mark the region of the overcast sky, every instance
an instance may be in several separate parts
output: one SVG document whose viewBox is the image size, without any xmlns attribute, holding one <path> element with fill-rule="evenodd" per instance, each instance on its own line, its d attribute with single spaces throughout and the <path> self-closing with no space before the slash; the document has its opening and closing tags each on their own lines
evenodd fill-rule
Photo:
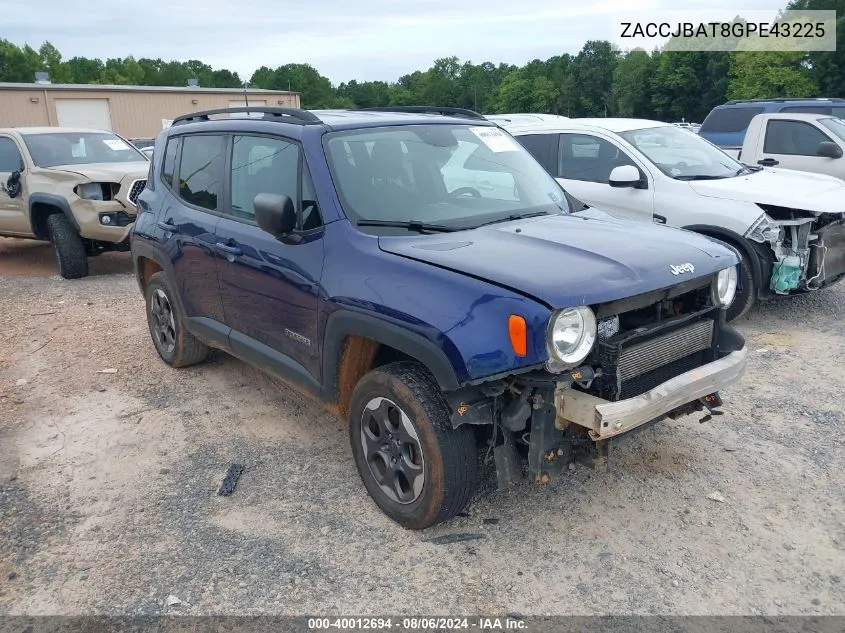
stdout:
<svg viewBox="0 0 845 633">
<path fill-rule="evenodd" d="M 37 48 L 45 39 L 56 45 L 66 59 L 76 56 L 107 58 L 129 56 L 184 60 L 196 58 L 213 66 L 232 69 L 246 79 L 261 65 L 273 67 L 292 62 L 310 63 L 335 83 L 350 80 L 394 80 L 405 73 L 428 68 L 435 58 L 456 55 L 463 61 L 522 64 L 534 58 L 544 59 L 562 53 L 577 53 L 587 39 L 609 39 L 630 48 L 620 37 L 620 22 L 634 22 L 664 7 L 678 7 L 666 0 L 615 0 L 565 9 L 565 1 L 533 0 L 372 0 L 360 4 L 344 0 L 310 0 L 294 2 L 271 0 L 91 0 L 70 3 L 66 0 L 40 0 L 27 2 L 0 0 L 1 36 L 20 45 L 27 43 Z M 704 17 L 731 19 L 741 4 L 742 10 L 768 10 L 772 16 L 787 0 L 687 0 L 684 9 L 708 9 Z"/>
</svg>

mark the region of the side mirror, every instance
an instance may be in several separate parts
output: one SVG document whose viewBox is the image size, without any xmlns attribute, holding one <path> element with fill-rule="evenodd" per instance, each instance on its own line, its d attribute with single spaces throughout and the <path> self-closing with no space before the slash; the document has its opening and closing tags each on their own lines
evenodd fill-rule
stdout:
<svg viewBox="0 0 845 633">
<path fill-rule="evenodd" d="M 824 141 L 819 144 L 816 153 L 817 156 L 831 158 L 841 158 L 843 155 L 843 149 L 837 144 L 830 141 Z"/>
<path fill-rule="evenodd" d="M 255 220 L 261 229 L 277 237 L 282 237 L 290 234 L 295 229 L 297 218 L 293 202 L 288 196 L 268 193 L 261 193 L 255 196 L 253 204 L 255 213 Z"/>
<path fill-rule="evenodd" d="M 611 187 L 629 187 L 633 188 L 641 186 L 642 181 L 639 170 L 634 165 L 622 165 L 614 168 L 611 172 L 609 178 L 609 183 Z"/>
<path fill-rule="evenodd" d="M 21 192 L 21 171 L 13 171 L 10 175 L 5 184 L 4 189 L 10 198 L 16 198 Z"/>
</svg>

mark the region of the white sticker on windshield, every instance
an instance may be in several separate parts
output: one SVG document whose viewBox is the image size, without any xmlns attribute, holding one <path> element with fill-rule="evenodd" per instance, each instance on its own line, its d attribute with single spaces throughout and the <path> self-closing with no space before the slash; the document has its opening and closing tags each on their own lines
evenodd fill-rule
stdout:
<svg viewBox="0 0 845 633">
<path fill-rule="evenodd" d="M 105 139 L 104 142 L 109 148 L 116 151 L 129 149 L 129 147 L 126 143 L 119 139 Z"/>
<path fill-rule="evenodd" d="M 517 143 L 499 129 L 494 127 L 474 127 L 469 130 L 474 133 L 491 151 L 495 152 L 518 151 L 519 147 Z"/>
</svg>

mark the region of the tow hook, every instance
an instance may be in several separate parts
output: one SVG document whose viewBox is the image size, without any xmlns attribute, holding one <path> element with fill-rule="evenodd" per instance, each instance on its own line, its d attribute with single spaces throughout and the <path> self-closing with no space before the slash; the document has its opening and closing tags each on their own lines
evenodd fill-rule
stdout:
<svg viewBox="0 0 845 633">
<path fill-rule="evenodd" d="M 718 393 L 712 393 L 699 399 L 699 402 L 707 412 L 698 422 L 703 423 L 710 421 L 713 416 L 719 416 L 724 414 L 724 412 L 716 409 L 722 406 L 722 399 Z"/>
</svg>

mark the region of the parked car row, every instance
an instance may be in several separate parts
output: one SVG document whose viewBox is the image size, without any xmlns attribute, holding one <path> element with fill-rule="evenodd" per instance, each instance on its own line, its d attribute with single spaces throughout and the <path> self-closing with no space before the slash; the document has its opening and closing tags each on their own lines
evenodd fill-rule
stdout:
<svg viewBox="0 0 845 633">
<path fill-rule="evenodd" d="M 644 120 L 603 118 L 568 120 L 504 125 L 573 196 L 618 217 L 637 219 L 684 228 L 721 240 L 738 250 L 742 261 L 739 292 L 728 312 L 729 320 L 745 314 L 756 301 L 774 296 L 816 291 L 845 278 L 845 181 L 822 175 L 743 164 L 701 138 L 670 124 Z"/>
<path fill-rule="evenodd" d="M 838 181 L 745 166 L 694 134 L 670 124 L 618 119 L 580 120 L 530 113 L 489 118 L 458 108 L 400 107 L 348 111 L 264 108 L 241 118 L 228 109 L 185 114 L 157 136 L 149 162 L 129 143 L 101 132 L 69 132 L 70 151 L 57 130 L 0 131 L 16 169 L 0 194 L 19 205 L 0 216 L 0 234 L 52 240 L 62 275 L 80 277 L 80 258 L 98 248 L 130 248 L 154 348 L 163 361 L 176 369 L 202 362 L 214 348 L 231 354 L 309 394 L 348 424 L 352 454 L 364 486 L 382 511 L 407 528 L 426 528 L 462 512 L 474 494 L 479 445 L 492 453 L 501 487 L 519 481 L 526 461 L 531 479 L 545 484 L 583 450 L 596 462 L 606 459 L 611 442 L 646 424 L 699 412 L 707 419 L 722 406 L 720 392 L 741 378 L 748 353 L 741 333 L 727 323 L 767 293 L 809 291 L 836 282 L 845 272 L 841 241 L 842 212 L 834 212 Z M 46 173 L 64 197 L 31 197 Z M 110 238 L 92 237 L 82 225 L 97 224 Z M 121 212 L 130 219 L 119 228 L 105 220 Z M 32 149 L 36 143 L 52 158 L 46 161 Z M 62 233 L 77 215 L 86 222 Z"/>
</svg>

